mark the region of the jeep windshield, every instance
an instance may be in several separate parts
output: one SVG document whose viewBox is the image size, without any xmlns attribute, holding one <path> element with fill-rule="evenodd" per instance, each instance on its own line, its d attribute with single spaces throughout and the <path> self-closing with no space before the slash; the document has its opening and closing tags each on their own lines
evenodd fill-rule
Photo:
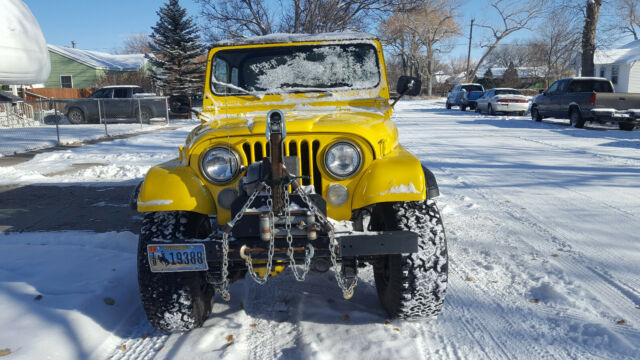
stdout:
<svg viewBox="0 0 640 360">
<path fill-rule="evenodd" d="M 273 93 L 314 92 L 327 93 L 332 90 L 350 90 L 374 88 L 381 82 L 376 48 L 369 44 L 333 44 L 331 45 L 305 45 L 223 50 L 216 53 L 213 63 L 212 79 L 211 83 L 213 92 L 219 95 L 240 95 L 244 93 Z"/>
</svg>

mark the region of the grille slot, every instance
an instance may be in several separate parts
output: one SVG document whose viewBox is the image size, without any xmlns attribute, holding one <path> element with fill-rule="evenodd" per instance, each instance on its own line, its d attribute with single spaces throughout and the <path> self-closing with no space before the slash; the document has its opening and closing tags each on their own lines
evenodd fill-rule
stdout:
<svg viewBox="0 0 640 360">
<path fill-rule="evenodd" d="M 301 181 L 302 185 L 313 185 L 317 194 L 322 194 L 322 180 L 320 171 L 315 161 L 322 145 L 319 140 L 314 140 L 310 142 L 306 140 L 299 141 L 294 139 L 289 139 L 284 141 L 284 150 L 285 156 L 297 156 L 299 161 L 299 166 L 301 175 L 308 178 Z M 259 161 L 269 156 L 269 142 L 263 141 L 257 141 L 255 142 L 246 142 L 242 144 L 242 150 L 246 157 L 249 165 L 254 162 Z"/>
</svg>

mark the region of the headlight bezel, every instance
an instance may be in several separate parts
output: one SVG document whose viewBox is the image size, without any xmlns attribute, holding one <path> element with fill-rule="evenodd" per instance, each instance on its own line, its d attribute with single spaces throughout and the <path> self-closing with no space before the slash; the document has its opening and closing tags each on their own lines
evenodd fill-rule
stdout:
<svg viewBox="0 0 640 360">
<path fill-rule="evenodd" d="M 210 182 L 216 185 L 226 185 L 231 183 L 239 176 L 237 175 L 241 173 L 243 164 L 240 156 L 234 149 L 227 146 L 216 145 L 209 148 L 201 154 L 199 161 L 199 168 L 200 172 L 205 179 Z M 221 150 L 231 155 L 236 164 L 235 169 L 229 178 L 225 180 L 218 180 L 214 178 L 205 170 L 204 163 L 205 160 L 211 152 Z"/>
<path fill-rule="evenodd" d="M 362 150 L 359 145 L 355 142 L 350 140 L 344 139 L 338 139 L 327 146 L 323 156 L 323 166 L 328 175 L 334 179 L 338 180 L 342 180 L 350 178 L 358 174 L 362 167 L 364 163 L 364 155 Z M 355 167 L 353 171 L 345 175 L 335 173 L 329 166 L 328 156 L 330 155 L 332 149 L 339 145 L 346 145 L 352 147 L 355 151 L 358 157 L 358 163 Z"/>
</svg>

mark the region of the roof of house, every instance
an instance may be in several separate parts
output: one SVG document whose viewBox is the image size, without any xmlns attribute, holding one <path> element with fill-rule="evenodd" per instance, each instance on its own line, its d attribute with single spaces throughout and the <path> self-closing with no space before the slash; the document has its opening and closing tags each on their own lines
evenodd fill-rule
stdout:
<svg viewBox="0 0 640 360">
<path fill-rule="evenodd" d="M 342 32 L 337 32 L 314 34 L 302 34 L 276 33 L 263 36 L 249 37 L 237 39 L 232 39 L 222 40 L 214 43 L 214 47 L 230 46 L 243 45 L 262 44 L 289 43 L 310 42 L 329 41 L 369 40 L 377 39 L 376 36 L 368 33 L 352 31 L 344 31 Z"/>
<path fill-rule="evenodd" d="M 134 71 L 141 68 L 147 61 L 144 54 L 137 54 L 117 55 L 100 52 L 53 45 L 47 45 L 48 49 L 52 52 L 68 58 L 93 68 L 106 70 Z"/>
<path fill-rule="evenodd" d="M 625 63 L 630 64 L 636 61 L 640 61 L 640 40 L 636 40 L 616 49 L 602 50 L 596 50 L 594 56 L 594 64 L 604 64 Z"/>
<path fill-rule="evenodd" d="M 541 69 L 534 67 L 517 67 L 516 70 L 520 78 L 529 78 L 538 77 L 542 73 Z M 498 79 L 503 78 L 505 70 L 508 68 L 504 67 L 492 67 L 486 68 L 486 67 L 478 70 L 477 75 L 479 78 L 483 78 L 485 73 L 486 73 L 487 69 L 491 69 L 492 77 Z"/>
</svg>

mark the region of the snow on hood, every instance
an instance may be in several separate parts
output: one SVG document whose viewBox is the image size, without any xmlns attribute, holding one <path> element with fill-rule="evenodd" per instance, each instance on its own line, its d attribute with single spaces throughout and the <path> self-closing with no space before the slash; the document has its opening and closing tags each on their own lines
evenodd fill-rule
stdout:
<svg viewBox="0 0 640 360">
<path fill-rule="evenodd" d="M 53 45 L 47 45 L 49 50 L 53 52 L 94 68 L 99 69 L 133 71 L 140 69 L 147 61 L 144 54 L 137 54 L 117 55 L 94 51 L 88 50 L 83 50 L 79 49 Z"/>
</svg>

